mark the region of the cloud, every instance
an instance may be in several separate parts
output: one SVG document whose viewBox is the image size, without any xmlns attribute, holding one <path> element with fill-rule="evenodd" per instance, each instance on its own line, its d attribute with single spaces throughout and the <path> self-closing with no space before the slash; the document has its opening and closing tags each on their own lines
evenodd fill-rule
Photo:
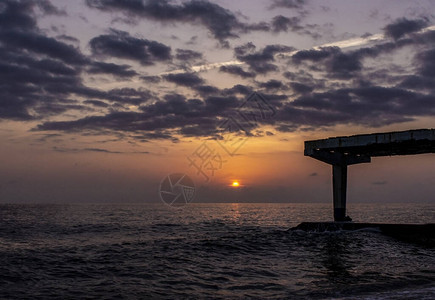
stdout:
<svg viewBox="0 0 435 300">
<path fill-rule="evenodd" d="M 153 83 L 159 83 L 161 81 L 161 77 L 159 76 L 142 76 L 139 78 L 146 82 Z"/>
<path fill-rule="evenodd" d="M 273 2 L 270 7 L 270 9 L 279 8 L 298 9 L 304 8 L 302 7 L 305 5 L 306 5 L 307 0 L 273 0 Z"/>
<path fill-rule="evenodd" d="M 221 115 L 219 114 L 225 115 L 225 111 L 237 108 L 240 104 L 240 102 L 236 97 L 232 96 L 210 96 L 205 99 L 206 106 L 207 112 L 213 112 L 213 115 L 214 114 Z"/>
<path fill-rule="evenodd" d="M 275 32 L 280 32 L 282 31 L 286 32 L 291 31 L 297 32 L 303 29 L 304 27 L 300 25 L 301 21 L 301 19 L 297 17 L 294 17 L 288 18 L 284 16 L 280 15 L 273 17 L 272 24 L 272 30 Z"/>
<path fill-rule="evenodd" d="M 384 32 L 386 36 L 391 37 L 396 40 L 403 37 L 404 35 L 415 32 L 419 31 L 425 27 L 426 26 L 427 26 L 428 21 L 424 19 L 420 19 L 410 20 L 406 18 L 401 18 L 392 23 L 387 25 L 384 29 Z"/>
<path fill-rule="evenodd" d="M 417 54 L 416 57 L 419 64 L 419 69 L 418 71 L 420 75 L 434 79 L 435 79 L 435 48 L 432 49 L 428 50 L 427 50 Z"/>
<path fill-rule="evenodd" d="M 266 74 L 267 73 L 278 70 L 278 67 L 271 63 L 275 61 L 275 55 L 284 52 L 288 52 L 294 50 L 294 48 L 289 46 L 281 45 L 268 45 L 259 51 L 255 51 L 257 47 L 251 42 L 235 48 L 234 47 L 234 51 L 236 58 L 240 61 L 245 62 L 250 68 L 252 70 L 258 73 Z"/>
<path fill-rule="evenodd" d="M 192 87 L 204 83 L 204 80 L 197 75 L 193 73 L 181 73 L 179 74 L 170 74 L 163 76 L 167 81 L 174 83 L 181 86 Z"/>
<path fill-rule="evenodd" d="M 56 58 L 73 65 L 83 65 L 88 61 L 84 55 L 82 55 L 78 49 L 62 42 L 57 41 L 56 39 L 44 36 L 36 32 L 26 32 L 15 30 L 9 30 L 2 27 L 0 33 L 0 40 L 7 45 L 8 48 L 14 47 L 27 50 L 37 54 L 41 54 L 51 58 Z"/>
<path fill-rule="evenodd" d="M 194 61 L 200 59 L 204 58 L 203 57 L 202 53 L 191 50 L 183 49 L 176 49 L 176 56 L 175 54 L 176 59 L 189 62 Z"/>
<path fill-rule="evenodd" d="M 263 88 L 267 90 L 286 90 L 287 88 L 281 81 L 273 79 L 270 80 L 266 82 L 259 82 L 258 85 L 261 88 Z"/>
<path fill-rule="evenodd" d="M 313 126 L 318 127 L 333 126 L 339 124 L 354 124 L 372 127 L 375 127 L 409 121 L 414 119 L 419 116 L 435 116 L 435 103 L 432 95 L 427 95 L 394 87 L 366 86 L 368 87 L 351 88 L 331 90 L 321 93 L 313 93 L 301 96 L 292 102 L 287 103 L 279 110 L 275 119 L 282 126 L 276 129 L 283 131 L 292 131 L 304 126 Z"/>
<path fill-rule="evenodd" d="M 294 92 L 299 94 L 303 94 L 312 92 L 313 91 L 313 87 L 308 86 L 308 85 L 297 82 L 291 82 L 290 85 Z"/>
<path fill-rule="evenodd" d="M 90 104 L 97 107 L 101 107 L 105 108 L 109 106 L 110 105 L 104 102 L 99 100 L 86 100 L 82 103 L 86 104 Z"/>
<path fill-rule="evenodd" d="M 228 47 L 227 39 L 238 37 L 238 32 L 251 30 L 256 28 L 249 28 L 249 25 L 242 22 L 230 11 L 214 3 L 207 1 L 186 1 L 179 4 L 175 4 L 165 0 L 127 1 L 105 0 L 85 0 L 88 6 L 102 11 L 119 12 L 131 17 L 145 18 L 166 23 L 171 23 L 175 22 L 188 23 L 195 25 L 200 24 L 208 29 L 215 39 L 217 39 L 223 47 Z"/>
<path fill-rule="evenodd" d="M 38 28 L 33 11 L 38 6 L 8 1 L 4 9 L 0 10 L 0 57 L 0 118 L 25 121 L 38 119 L 40 124 L 34 130 L 99 134 L 136 135 L 138 140 L 153 139 L 167 139 L 175 141 L 181 136 L 214 138 L 219 132 L 218 123 L 232 114 L 255 88 L 264 88 L 264 96 L 278 114 L 266 123 L 281 131 L 314 130 L 336 125 L 357 125 L 373 127 L 414 120 L 419 117 L 435 115 L 434 101 L 435 51 L 433 47 L 434 32 L 423 28 L 419 31 L 403 30 L 399 38 L 387 39 L 374 36 L 342 41 L 313 49 L 300 51 L 285 45 L 268 45 L 259 49 L 251 42 L 234 48 L 234 61 L 191 66 L 191 71 L 179 70 L 157 76 L 151 74 L 143 76 L 132 65 L 101 61 L 100 58 L 118 58 L 132 60 L 146 67 L 159 61 L 173 66 L 182 62 L 190 63 L 203 59 L 200 52 L 177 48 L 172 56 L 171 48 L 159 42 L 133 36 L 126 32 L 113 30 L 93 38 L 90 43 L 91 57 L 82 53 L 73 39 L 53 38 Z M 126 10 L 157 9 L 156 17 L 165 22 L 186 22 L 203 25 L 219 32 L 216 38 L 223 42 L 234 35 L 254 30 L 298 31 L 299 20 L 281 16 L 274 26 L 265 23 L 249 24 L 240 22 L 235 16 L 238 25 L 229 29 L 223 25 L 207 23 L 202 16 L 186 21 L 183 16 L 177 17 L 177 11 L 191 8 L 190 14 L 209 8 L 211 14 L 220 13 L 216 6 L 206 1 L 171 2 L 167 1 L 108 1 L 88 1 L 110 4 L 108 10 Z M 119 88 L 103 90 L 86 86 L 83 79 L 90 74 L 112 75 L 126 80 L 135 76 L 146 88 Z M 251 83 L 220 89 L 206 82 L 197 72 L 213 69 L 247 79 Z M 405 47 L 414 53 L 413 68 L 396 69 L 390 62 L 381 62 L 381 54 L 391 54 Z M 191 89 L 192 98 L 174 93 L 167 93 L 167 82 Z M 253 79 L 257 76 L 280 70 L 279 65 L 293 71 L 281 74 L 275 73 L 277 79 L 265 78 L 259 82 Z M 69 113 L 68 121 L 61 116 L 49 120 L 44 117 Z M 165 17 L 161 8 L 167 6 L 171 9 Z M 140 13 L 134 13 L 137 17 L 156 18 Z M 21 18 L 22 24 L 16 23 L 11 17 Z M 375 60 L 368 66 L 364 66 L 368 58 Z M 291 93 L 282 92 L 290 87 Z M 359 48 L 345 49 L 355 45 Z M 77 119 L 71 120 L 74 115 L 78 115 Z M 158 83 L 160 88 L 152 89 Z"/>
<path fill-rule="evenodd" d="M 213 86 L 207 85 L 200 85 L 198 86 L 194 86 L 194 88 L 193 89 L 199 93 L 202 97 L 207 96 L 211 94 L 217 94 L 221 92 L 219 89 Z"/>
<path fill-rule="evenodd" d="M 318 49 L 313 49 L 297 51 L 292 57 L 293 62 L 297 63 L 298 64 L 304 61 L 319 62 L 335 54 L 340 52 L 340 49 L 337 47 L 326 47 Z"/>
<path fill-rule="evenodd" d="M 4 45 L 0 47 L 0 118 L 19 120 L 30 120 L 42 117 L 41 113 L 49 111 L 48 106 L 52 104 L 53 108 L 50 113 L 54 113 L 56 111 L 61 112 L 68 107 L 61 103 L 63 99 L 67 98 L 68 92 L 76 88 L 81 85 L 81 81 L 79 77 L 80 72 L 76 69 L 58 60 L 54 60 L 50 58 L 32 58 L 25 50 L 9 45 Z M 5 41 L 0 38 L 0 43 Z"/>
<path fill-rule="evenodd" d="M 171 48 L 161 43 L 154 41 L 132 37 L 129 33 L 122 31 L 111 29 L 109 34 L 99 36 L 92 39 L 89 43 L 93 54 L 97 56 L 108 57 L 114 57 L 127 59 L 137 61 L 144 65 L 153 65 L 157 61 L 169 61 L 171 58 Z"/>
<path fill-rule="evenodd" d="M 366 58 L 375 58 L 382 54 L 389 54 L 397 50 L 406 46 L 415 44 L 415 40 L 409 39 L 403 39 L 393 42 L 386 42 L 375 45 L 371 47 L 364 47 L 354 50 L 344 52 L 340 47 L 322 47 L 317 49 L 303 50 L 295 52 L 291 57 L 291 61 L 297 65 L 307 62 L 311 63 L 311 67 L 319 71 L 324 71 L 334 78 L 345 79 L 351 79 L 359 75 L 359 73 L 363 68 L 363 60 Z"/>
<path fill-rule="evenodd" d="M 103 93 L 101 96 L 102 99 L 106 99 L 110 101 L 121 103 L 138 105 L 146 102 L 153 98 L 153 93 L 148 90 L 141 88 L 137 89 L 131 88 L 121 88 L 117 89 L 113 89 Z"/>
<path fill-rule="evenodd" d="M 375 127 L 410 121 L 418 117 L 435 115 L 435 106 L 433 95 L 429 95 L 396 87 L 367 86 L 334 89 L 330 87 L 326 92 L 314 92 L 306 87 L 302 87 L 296 100 L 290 101 L 287 95 L 266 94 L 262 95 L 276 111 L 276 116 L 266 121 L 259 120 L 259 124 L 266 122 L 272 125 L 279 131 L 293 131 L 305 128 L 322 128 L 342 124 L 349 124 Z M 252 88 L 248 86 L 237 85 L 230 89 L 221 90 L 222 97 L 217 94 L 200 93 L 204 100 L 198 99 L 188 99 L 184 96 L 179 94 L 167 94 L 161 100 L 140 107 L 141 112 L 110 112 L 102 116 L 90 116 L 72 121 L 66 121 L 46 122 L 38 126 L 36 130 L 50 130 L 72 132 L 106 132 L 107 130 L 115 132 L 130 132 L 147 134 L 156 138 L 173 139 L 178 135 L 204 137 L 212 137 L 219 133 L 218 125 L 220 120 L 227 117 L 236 111 Z M 264 82 L 265 87 L 270 85 L 277 86 L 275 82 Z M 201 90 L 203 86 L 195 84 L 194 89 Z M 217 91 L 211 88 L 211 92 Z"/>
<path fill-rule="evenodd" d="M 76 95 L 82 95 L 93 91 L 82 84 L 81 70 L 92 61 L 81 53 L 80 49 L 67 44 L 52 37 L 47 37 L 43 31 L 38 28 L 36 20 L 36 9 L 45 14 L 63 14 L 47 1 L 3 1 L 0 13 L 0 118 L 24 121 L 39 119 L 49 116 L 66 113 L 70 110 L 78 110 L 82 112 L 91 111 L 92 109 L 78 103 L 78 101 L 69 97 Z"/>
<path fill-rule="evenodd" d="M 73 116 L 78 111 L 83 114 L 93 112 L 96 108 L 109 108 L 106 101 L 114 103 L 110 109 L 121 108 L 125 105 L 142 105 L 154 96 L 146 89 L 114 89 L 107 91 L 87 87 L 83 83 L 82 74 L 87 71 L 92 74 L 99 73 L 110 74 L 120 77 L 133 77 L 137 73 L 128 66 L 96 61 L 81 53 L 80 49 L 63 42 L 64 38 L 58 38 L 48 37 L 37 25 L 36 17 L 42 14 L 65 14 L 46 1 L 32 1 L 5 1 L 1 3 L 0 16 L 0 118 L 21 121 L 40 120 L 49 116 L 65 114 L 71 112 Z M 77 97 L 93 100 L 78 101 Z M 71 37 L 67 41 L 78 41 Z"/>
<path fill-rule="evenodd" d="M 332 42 L 313 47 L 312 49 L 296 51 L 293 47 L 289 52 L 280 52 L 278 56 L 285 57 L 292 57 L 299 52 L 301 56 L 304 51 L 313 51 L 313 54 L 320 50 L 324 49 L 333 48 L 344 49 L 352 47 L 358 47 L 373 43 L 385 41 L 385 34 L 367 34 L 361 37 Z M 404 46 L 410 43 L 418 43 L 422 44 L 429 43 L 435 38 L 435 26 L 431 26 L 424 28 L 418 32 L 420 34 L 413 36 L 412 40 L 401 39 L 395 43 L 385 43 L 377 48 L 379 49 L 393 47 L 396 45 Z M 238 60 L 229 61 L 209 64 L 205 64 L 191 67 L 189 70 L 193 72 L 205 71 L 224 66 L 236 66 L 245 64 L 245 62 Z M 186 72 L 186 69 L 182 69 L 163 73 L 165 74 Z M 318 34 L 307 31 L 305 33 L 317 38 Z M 277 70 L 273 65 L 269 68 Z M 306 27 L 311 27 L 314 25 L 310 25 Z M 380 54 L 381 50 L 376 52 Z M 369 47 L 373 50 L 375 48 Z M 242 45 L 237 48 L 243 47 Z"/>
<path fill-rule="evenodd" d="M 256 76 L 256 74 L 252 72 L 248 72 L 244 70 L 240 67 L 235 65 L 231 65 L 227 66 L 221 66 L 219 69 L 219 71 L 239 76 L 243 78 L 252 78 Z"/>
<path fill-rule="evenodd" d="M 112 63 L 98 62 L 92 62 L 90 66 L 87 71 L 88 73 L 95 74 L 109 74 L 113 75 L 117 77 L 130 77 L 138 75 L 137 71 L 131 70 L 131 66 L 127 65 L 120 65 Z"/>
<path fill-rule="evenodd" d="M 435 89 L 435 79 L 414 75 L 409 75 L 404 77 L 403 81 L 398 85 L 398 87 L 416 90 L 417 89 L 423 90 L 428 89 Z"/>
<path fill-rule="evenodd" d="M 235 96 L 207 96 L 204 101 L 197 99 L 187 99 L 183 95 L 177 94 L 166 94 L 164 98 L 152 104 L 140 106 L 141 112 L 121 112 L 113 111 L 101 116 L 88 116 L 77 120 L 69 121 L 57 121 L 45 122 L 37 126 L 34 130 L 43 131 L 56 131 L 90 133 L 103 133 L 107 134 L 107 131 L 123 133 L 122 132 L 138 133 L 151 139 L 165 139 L 176 140 L 176 135 L 179 134 L 186 136 L 214 136 L 219 132 L 218 125 L 221 119 L 227 117 L 230 112 L 235 110 L 242 102 Z"/>
<path fill-rule="evenodd" d="M 0 27 L 2 30 L 6 28 L 10 30 L 15 29 L 27 29 L 27 30 L 36 28 L 36 21 L 31 15 L 33 12 L 35 5 L 35 1 L 17 1 L 7 0 L 2 3 L 2 10 L 0 10 Z"/>
<path fill-rule="evenodd" d="M 194 116 L 194 112 L 189 112 L 191 118 L 179 113 L 175 116 L 170 114 L 158 115 L 151 115 L 147 112 L 115 112 L 102 116 L 92 116 L 73 121 L 68 121 L 46 122 L 37 126 L 36 130 L 51 130 L 69 132 L 79 132 L 83 133 L 87 132 L 102 133 L 109 131 L 114 132 L 129 132 L 141 134 L 140 138 L 155 139 L 162 139 L 177 140 L 173 135 L 186 133 L 187 128 L 196 129 L 196 136 L 209 136 L 215 134 L 217 119 L 209 117 Z M 174 111 L 173 107 L 165 107 Z M 192 131 L 190 131 L 188 136 L 192 136 Z M 159 107 L 161 112 L 163 107 Z"/>
<path fill-rule="evenodd" d="M 247 96 L 253 93 L 254 90 L 253 87 L 239 84 L 235 85 L 232 88 L 226 89 L 222 92 L 225 95 L 233 95 L 238 94 L 242 95 Z"/>
<path fill-rule="evenodd" d="M 45 14 L 50 15 L 66 16 L 67 15 L 65 11 L 59 9 L 53 5 L 50 1 L 46 0 L 37 0 L 39 1 L 34 1 L 34 2 Z"/>
<path fill-rule="evenodd" d="M 76 148 L 66 148 L 53 146 L 52 149 L 54 151 L 63 153 L 67 153 L 88 152 L 95 152 L 99 153 L 116 154 L 150 154 L 150 152 L 146 151 L 131 151 L 127 152 L 123 151 L 117 151 L 100 148 L 82 148 L 84 149 Z"/>
</svg>

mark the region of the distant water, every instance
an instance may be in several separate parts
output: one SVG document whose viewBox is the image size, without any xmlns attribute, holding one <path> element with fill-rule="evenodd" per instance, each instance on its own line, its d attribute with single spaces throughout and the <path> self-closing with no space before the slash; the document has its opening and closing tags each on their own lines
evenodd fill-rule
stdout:
<svg viewBox="0 0 435 300">
<path fill-rule="evenodd" d="M 191 204 L 180 210 L 173 210 L 161 204 L 143 205 L 0 205 L 0 299 L 136 299 L 177 299 L 181 298 L 222 299 L 263 298 L 315 299 L 435 299 L 435 249 L 399 241 L 372 230 L 352 232 L 309 233 L 287 230 L 303 221 L 330 221 L 331 205 L 321 204 Z M 426 204 L 409 205 L 405 204 L 355 204 L 349 206 L 349 213 L 355 221 L 415 223 L 435 222 L 434 205 Z"/>
</svg>

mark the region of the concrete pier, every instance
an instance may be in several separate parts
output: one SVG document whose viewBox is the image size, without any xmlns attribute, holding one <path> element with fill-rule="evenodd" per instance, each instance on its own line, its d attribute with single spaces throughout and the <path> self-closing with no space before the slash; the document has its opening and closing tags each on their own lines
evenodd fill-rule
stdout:
<svg viewBox="0 0 435 300">
<path fill-rule="evenodd" d="M 334 163 L 333 168 L 333 196 L 334 216 L 334 220 L 339 221 L 345 221 L 346 208 L 347 176 L 347 165 L 345 164 L 335 165 Z"/>
<path fill-rule="evenodd" d="M 310 232 L 326 232 L 343 231 L 366 230 L 371 230 L 378 231 L 383 234 L 390 236 L 403 241 L 419 244 L 429 247 L 435 247 L 435 224 L 394 224 L 372 223 L 337 222 L 304 222 L 289 230 L 300 230 Z"/>
<path fill-rule="evenodd" d="M 321 161 L 332 165 L 333 181 L 333 189 L 334 221 L 350 221 L 351 219 L 346 216 L 347 167 L 349 165 L 371 162 L 371 157 L 401 155 L 411 155 L 427 153 L 435 153 L 435 129 L 421 129 L 419 130 L 413 130 L 397 132 L 368 134 L 339 137 L 309 141 L 305 141 L 305 146 L 304 155 L 312 157 Z"/>
</svg>

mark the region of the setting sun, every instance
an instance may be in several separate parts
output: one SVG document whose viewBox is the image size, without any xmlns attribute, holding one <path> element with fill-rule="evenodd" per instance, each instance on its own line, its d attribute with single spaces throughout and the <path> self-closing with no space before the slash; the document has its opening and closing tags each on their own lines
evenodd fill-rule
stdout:
<svg viewBox="0 0 435 300">
<path fill-rule="evenodd" d="M 233 187 L 239 187 L 240 185 L 241 184 L 237 181 L 233 181 L 232 184 Z"/>
</svg>

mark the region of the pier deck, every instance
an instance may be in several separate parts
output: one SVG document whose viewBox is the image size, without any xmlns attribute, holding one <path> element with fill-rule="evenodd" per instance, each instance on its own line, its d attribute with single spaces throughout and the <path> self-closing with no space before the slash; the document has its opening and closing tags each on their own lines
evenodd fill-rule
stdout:
<svg viewBox="0 0 435 300">
<path fill-rule="evenodd" d="M 333 173 L 333 189 L 334 221 L 346 221 L 351 219 L 346 216 L 347 167 L 349 165 L 371 162 L 371 157 L 402 155 L 411 155 L 429 153 L 435 153 L 435 129 L 420 129 L 397 132 L 365 134 L 350 136 L 338 137 L 309 141 L 305 141 L 305 146 L 304 155 L 311 157 L 332 165 Z"/>
</svg>

